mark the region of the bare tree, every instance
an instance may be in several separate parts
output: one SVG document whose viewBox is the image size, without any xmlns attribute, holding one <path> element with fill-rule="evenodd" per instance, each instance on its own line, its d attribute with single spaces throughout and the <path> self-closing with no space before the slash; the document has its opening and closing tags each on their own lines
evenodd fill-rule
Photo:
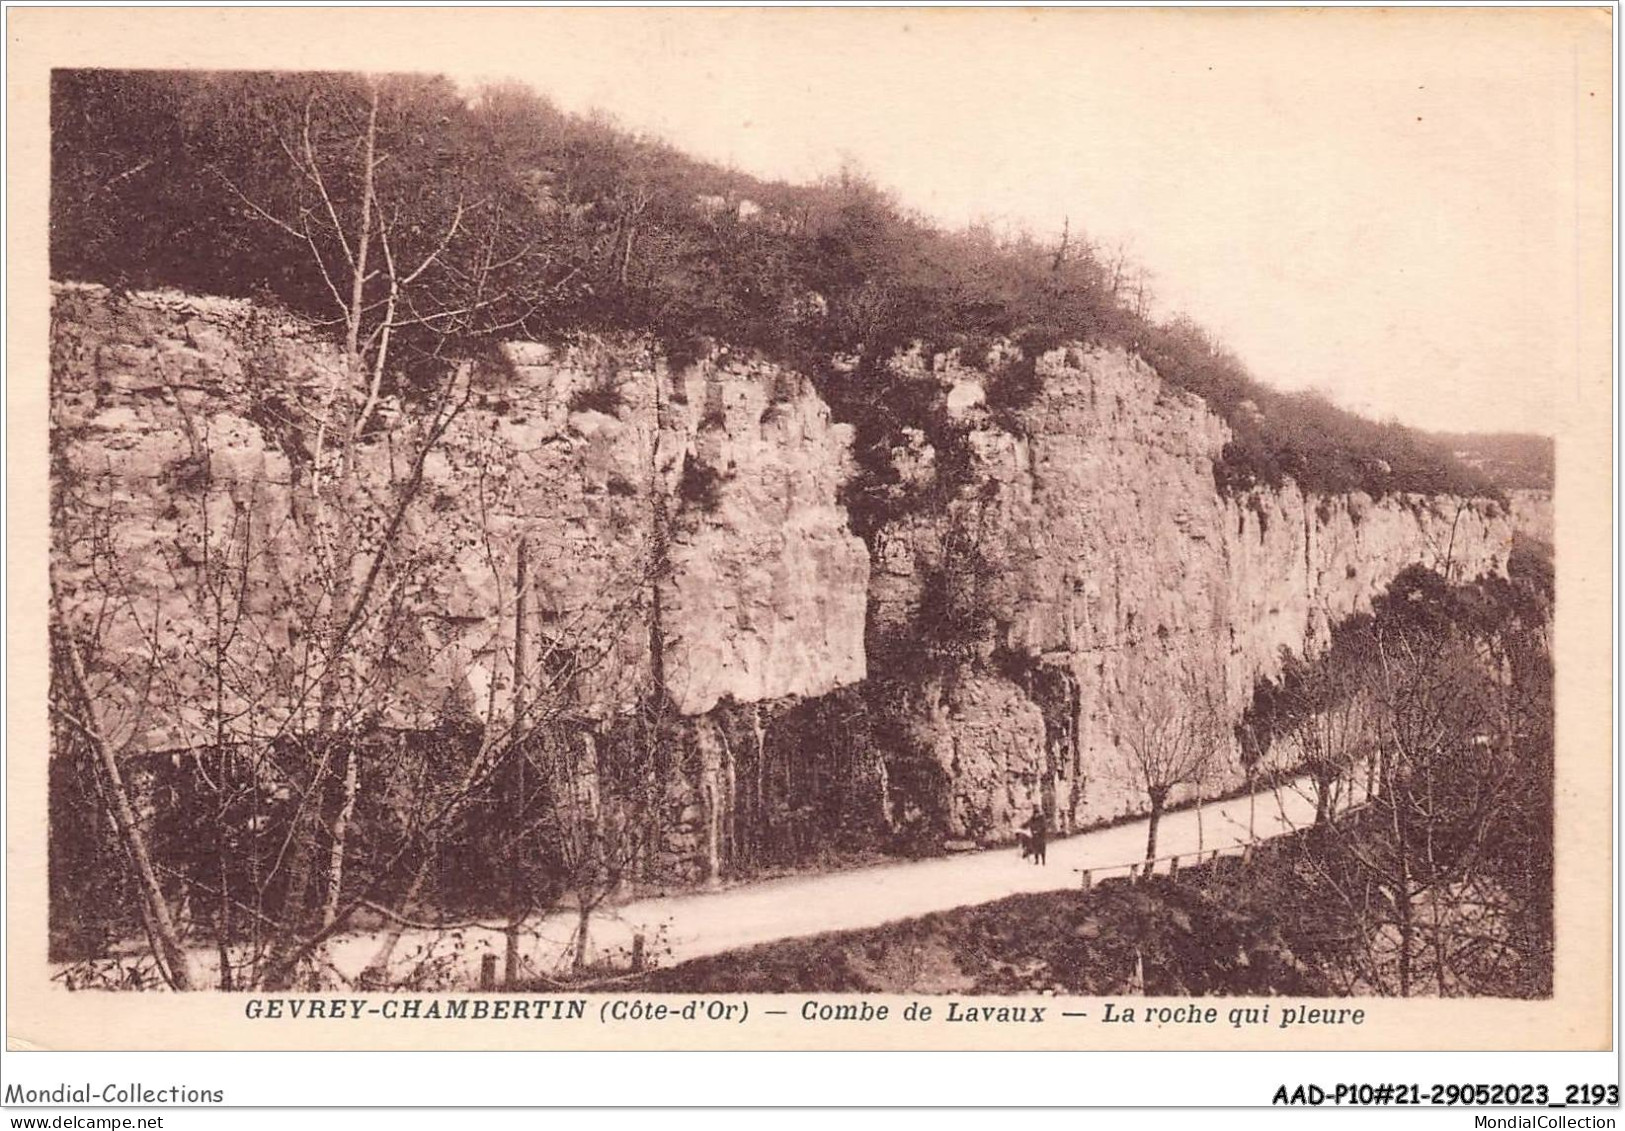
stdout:
<svg viewBox="0 0 1625 1131">
<path fill-rule="evenodd" d="M 1342 907 L 1347 933 L 1343 950 L 1353 967 L 1350 992 L 1449 995 L 1492 987 L 1529 992 L 1531 952 L 1541 945 L 1541 932 L 1520 938 L 1521 869 L 1504 860 L 1497 839 L 1550 787 L 1548 766 L 1533 758 L 1511 722 L 1527 693 L 1499 660 L 1509 610 L 1494 597 L 1477 610 L 1478 589 L 1453 589 L 1441 576 L 1419 569 L 1400 575 L 1371 618 L 1357 618 L 1341 643 L 1352 663 L 1364 664 L 1368 699 L 1365 725 L 1376 748 L 1373 790 L 1357 818 L 1318 826 L 1316 836 L 1302 841 L 1301 873 Z M 1549 846 L 1528 843 L 1523 851 L 1549 852 Z"/>
<path fill-rule="evenodd" d="M 484 673 L 486 692 L 470 720 L 470 755 L 448 810 L 399 886 L 371 907 L 389 921 L 363 979 L 370 985 L 388 985 L 394 954 L 407 928 L 441 935 L 467 923 L 466 899 L 467 892 L 491 885 L 491 866 L 498 868 L 505 947 L 504 984 L 513 989 L 526 976 L 521 944 L 531 925 L 574 897 L 590 914 L 604 896 L 581 896 L 608 871 L 616 887 L 632 853 L 619 849 L 642 825 L 609 828 L 609 817 L 630 808 L 642 813 L 618 781 L 600 785 L 615 757 L 604 748 L 628 714 L 642 711 L 649 677 L 638 669 L 645 659 L 635 646 L 641 627 L 654 618 L 659 556 L 657 536 L 625 541 L 616 566 L 571 596 L 568 606 L 537 597 L 546 580 L 566 568 L 570 550 L 515 513 L 520 508 L 510 471 L 520 454 L 494 434 L 478 430 L 462 457 L 470 464 L 460 541 L 471 547 L 490 584 L 480 620 L 487 629 L 467 647 Z M 466 871 L 461 891 L 447 891 L 435 883 L 449 861 Z M 644 499 L 624 500 L 628 519 L 641 517 Z"/>
<path fill-rule="evenodd" d="M 432 587 L 437 555 L 413 529 L 429 466 L 473 397 L 467 342 L 520 327 L 553 293 L 528 230 L 514 221 L 510 200 L 455 163 L 451 181 L 406 148 L 421 144 L 436 94 L 410 79 L 247 78 L 248 128 L 261 132 L 269 169 L 214 169 L 222 193 L 286 240 L 289 262 L 320 283 L 339 345 L 339 363 L 316 389 L 289 382 L 281 371 L 252 372 L 277 356 L 272 345 L 249 368 L 249 412 L 287 459 L 290 483 L 279 527 L 270 529 L 251 483 L 219 479 L 209 409 L 193 411 L 155 360 L 190 446 L 167 486 L 178 535 L 174 549 L 159 551 L 170 588 L 108 535 L 82 555 L 91 576 L 82 593 L 57 600 L 75 623 L 64 638 L 79 655 L 100 631 L 116 634 L 120 656 L 94 645 L 81 665 L 115 664 L 128 719 L 161 719 L 168 739 L 193 749 L 183 760 L 210 802 L 197 825 L 215 839 L 218 875 L 208 884 L 223 986 L 286 986 L 358 905 L 390 887 L 426 837 L 454 816 L 459 804 L 443 796 L 421 830 L 355 877 L 350 842 L 378 768 L 367 766 L 368 752 L 395 748 L 366 737 L 398 715 L 433 713 L 401 678 L 400 653 L 428 665 L 449 643 L 425 627 L 414 594 Z M 57 523 L 59 542 L 83 541 L 88 525 L 116 525 L 117 496 L 91 483 Z M 68 714 L 84 683 L 63 678 L 60 708 Z M 477 751 L 464 779 L 472 789 L 491 759 Z M 132 721 L 128 742 L 150 747 Z M 181 884 L 205 891 L 195 873 Z"/>
<path fill-rule="evenodd" d="M 1258 682 L 1246 721 L 1253 739 L 1266 751 L 1273 743 L 1305 773 L 1314 794 L 1316 825 L 1329 824 L 1349 801 L 1361 763 L 1370 761 L 1376 750 L 1370 675 L 1360 656 L 1360 636 L 1369 630 L 1368 618 L 1356 616 L 1339 627 L 1330 646 L 1318 657 L 1307 660 L 1284 648 L 1279 676 Z"/>
<path fill-rule="evenodd" d="M 69 630 L 53 625 L 53 657 L 60 670 L 58 676 L 68 687 L 54 699 L 55 716 L 71 725 L 90 748 L 102 777 L 100 784 L 106 810 L 138 881 L 141 913 L 163 979 L 175 990 L 191 990 L 196 984 L 191 963 L 158 876 L 143 827 L 133 805 L 120 766 L 120 758 L 103 731 L 79 646 Z"/>
<path fill-rule="evenodd" d="M 313 771 L 288 850 L 284 919 L 302 920 L 324 833 L 327 846 L 320 930 L 334 930 L 342 902 L 349 835 L 362 779 L 362 745 L 346 735 L 357 721 L 345 698 L 367 675 L 355 666 L 357 637 L 366 633 L 386 592 L 403 522 L 422 489 L 425 464 L 469 400 L 468 366 L 440 360 L 455 342 L 520 326 L 540 306 L 542 296 L 517 294 L 511 269 L 534 252 L 504 223 L 502 200 L 483 195 L 481 184 L 443 185 L 389 165 L 393 146 L 409 145 L 422 94 L 407 80 L 314 83 L 264 127 L 287 161 L 278 178 L 265 180 L 267 200 L 222 168 L 215 175 L 244 208 L 281 234 L 322 280 L 341 341 L 342 364 L 299 425 L 311 438 L 302 501 L 322 599 L 313 621 L 317 662 Z M 434 393 L 404 468 L 380 483 L 364 465 L 372 427 L 394 372 L 394 348 L 403 338 L 412 342 L 419 357 L 453 372 Z M 284 934 L 273 959 L 273 985 L 290 976 L 292 955 L 301 952 L 296 931 Z M 327 815 L 321 802 L 335 773 L 340 783 L 336 814 Z"/>
<path fill-rule="evenodd" d="M 1155 863 L 1159 823 L 1174 790 L 1181 785 L 1197 785 L 1203 780 L 1217 752 L 1219 739 L 1218 712 L 1211 692 L 1186 671 L 1176 678 L 1142 684 L 1127 694 L 1119 741 L 1130 771 L 1139 782 L 1149 804 L 1148 827 L 1145 861 L 1148 875 Z"/>
</svg>

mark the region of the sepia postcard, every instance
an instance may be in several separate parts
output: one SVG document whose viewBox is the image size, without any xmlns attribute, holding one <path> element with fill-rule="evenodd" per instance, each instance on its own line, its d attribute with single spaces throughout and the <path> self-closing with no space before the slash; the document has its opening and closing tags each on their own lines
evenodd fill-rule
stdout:
<svg viewBox="0 0 1625 1131">
<path fill-rule="evenodd" d="M 11 1049 L 1605 1049 L 1612 1039 L 1612 11 L 1600 8 L 1342 9 L 14 9 L 8 12 L 6 1030 Z"/>
</svg>

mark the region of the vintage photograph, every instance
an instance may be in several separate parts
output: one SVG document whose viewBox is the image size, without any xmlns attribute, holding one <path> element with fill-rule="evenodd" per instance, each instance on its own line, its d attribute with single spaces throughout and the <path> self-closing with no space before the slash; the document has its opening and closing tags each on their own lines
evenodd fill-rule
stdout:
<svg viewBox="0 0 1625 1131">
<path fill-rule="evenodd" d="M 688 84 L 577 82 L 565 65 L 270 67 L 53 65 L 49 72 L 48 592 L 38 660 L 48 692 L 44 973 L 53 994 L 755 994 L 845 996 L 1057 997 L 1551 999 L 1558 930 L 1554 618 L 1570 557 L 1554 551 L 1564 422 L 1554 341 L 1577 324 L 1564 125 L 1577 89 L 1532 89 L 1492 16 L 1443 36 L 1418 12 L 1378 28 L 1300 13 L 979 13 L 1021 49 L 985 51 L 950 12 L 756 13 L 808 49 L 768 99 L 757 54 L 695 57 Z M 690 14 L 658 25 L 677 60 L 727 21 Z M 1334 38 L 1383 70 L 1316 65 Z M 809 72 L 842 56 L 851 87 L 837 95 Z M 600 63 L 618 47 L 586 40 L 551 47 Z M 891 77 L 864 68 L 872 47 L 897 61 Z"/>
</svg>

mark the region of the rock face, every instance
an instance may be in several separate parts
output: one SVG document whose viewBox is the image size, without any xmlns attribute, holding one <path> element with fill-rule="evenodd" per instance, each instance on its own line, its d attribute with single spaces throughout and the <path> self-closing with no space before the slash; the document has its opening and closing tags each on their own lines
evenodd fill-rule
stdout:
<svg viewBox="0 0 1625 1131">
<path fill-rule="evenodd" d="M 60 285 L 53 306 L 54 591 L 63 622 L 86 645 L 103 727 L 118 750 L 158 752 L 272 739 L 314 723 L 325 664 L 319 637 L 340 604 L 332 561 L 351 560 L 350 597 L 379 563 L 370 610 L 344 648 L 345 681 L 334 709 L 349 726 L 415 730 L 469 717 L 499 724 L 511 717 L 521 541 L 525 547 L 526 639 L 535 675 L 526 695 L 569 699 L 545 708 L 609 727 L 659 675 L 679 717 L 697 721 L 727 703 L 786 705 L 862 681 L 868 556 L 836 500 L 851 438 L 809 386 L 766 366 L 715 356 L 673 373 L 641 340 L 587 340 L 565 349 L 515 342 L 410 406 L 383 397 L 357 447 L 356 489 L 344 498 L 322 407 L 343 379 L 343 357 L 306 327 L 243 302 Z M 707 848 L 697 829 L 723 823 L 723 770 L 698 757 L 677 768 L 669 788 L 671 868 L 678 875 L 716 873 L 723 861 L 686 859 Z"/>
<path fill-rule="evenodd" d="M 821 695 L 862 679 L 867 554 L 836 501 L 851 436 L 810 388 L 764 366 L 714 359 L 671 374 L 644 343 L 594 341 L 563 350 L 524 342 L 504 346 L 502 362 L 478 366 L 451 394 L 467 401 L 423 461 L 423 477 L 395 537 L 417 561 L 410 609 L 439 622 L 434 645 L 454 644 L 455 662 L 436 660 L 433 692 L 484 703 L 512 641 L 517 543 L 527 542 L 532 641 L 574 645 L 606 633 L 616 639 L 606 688 L 622 692 L 650 667 L 647 609 L 658 590 L 666 686 L 681 714 L 702 715 L 726 697 L 741 702 Z M 240 587 L 250 610 L 271 620 L 290 607 L 307 547 L 290 542 L 319 442 L 308 421 L 343 369 L 339 355 L 308 332 L 240 302 L 142 294 L 116 300 L 99 288 L 61 287 L 54 311 L 53 428 L 64 491 L 54 576 L 64 600 L 75 609 L 112 583 L 139 591 L 160 616 L 159 647 L 196 627 L 198 600 L 187 541 L 206 540 L 215 556 L 241 549 L 253 524 L 267 532 L 250 546 L 254 584 Z M 361 448 L 362 478 L 379 503 L 358 521 L 387 520 L 406 487 L 434 405 L 414 413 L 387 402 Z M 107 646 L 116 653 L 150 644 L 132 618 Z M 191 744 L 164 729 L 137 740 L 149 749 Z M 361 535 L 360 570 L 379 538 Z M 657 526 L 667 545 L 654 561 Z"/>
<path fill-rule="evenodd" d="M 852 534 L 836 496 L 849 471 L 850 426 L 831 424 L 829 410 L 808 385 L 790 374 L 759 365 L 739 365 L 685 374 L 682 407 L 666 410 L 676 417 L 690 480 L 709 480 L 709 487 L 690 487 L 684 512 L 672 526 L 666 685 L 683 714 L 705 714 L 724 698 L 749 704 L 789 696 L 812 698 L 865 678 L 863 637 L 869 564 L 864 544 Z"/>
<path fill-rule="evenodd" d="M 665 688 L 682 715 L 703 715 L 725 698 L 744 703 L 822 695 L 864 678 L 863 631 L 869 557 L 835 498 L 848 466 L 850 427 L 832 423 L 828 409 L 809 387 L 767 366 L 718 357 L 673 373 L 644 345 L 598 343 L 559 350 L 527 342 L 503 347 L 512 372 L 484 377 L 479 405 L 447 438 L 449 466 L 440 491 L 465 506 L 485 468 L 500 470 L 505 498 L 495 517 L 505 535 L 528 537 L 546 622 L 566 622 L 595 607 L 607 621 L 623 620 L 628 673 L 640 679 L 651 666 L 649 624 L 656 620 Z M 466 585 L 495 594 L 499 580 L 484 552 L 466 552 L 458 558 Z"/>
<path fill-rule="evenodd" d="M 511 717 L 517 624 L 538 670 L 559 674 L 572 717 L 607 728 L 659 680 L 683 724 L 667 788 L 666 871 L 689 881 L 803 858 L 836 842 L 859 845 L 921 827 L 938 837 L 998 842 L 1041 806 L 1070 829 L 1144 808 L 1121 736 L 1168 689 L 1202 688 L 1225 720 L 1237 718 L 1258 675 L 1273 673 L 1283 646 L 1303 653 L 1416 560 L 1468 577 L 1504 568 L 1512 524 L 1491 508 L 1443 498 L 1313 498 L 1292 487 L 1226 499 L 1211 474 L 1230 432 L 1197 398 L 1168 389 L 1143 362 L 1117 351 L 1053 350 L 1039 364 L 1046 391 L 1019 414 L 990 410 L 977 372 L 952 368 L 942 376 L 946 408 L 970 429 L 971 474 L 944 507 L 879 526 L 865 546 L 838 500 L 849 477 L 851 432 L 797 374 L 724 352 L 676 370 L 642 339 L 584 340 L 565 348 L 515 342 L 410 403 L 385 394 L 361 431 L 348 492 L 320 421 L 343 376 L 343 358 L 307 328 L 244 302 L 58 285 L 53 318 L 54 592 L 62 623 L 94 644 L 93 681 L 111 739 L 132 754 L 262 739 L 311 725 L 323 662 L 318 643 L 346 594 L 371 583 L 381 596 L 349 642 L 337 706 L 355 725 L 406 729 Z M 943 618 L 945 592 L 975 621 L 967 646 L 946 659 L 909 654 L 922 622 Z M 1237 781 L 1235 750 L 1226 749 L 1208 791 Z M 910 459 L 929 476 L 933 453 L 918 444 Z M 335 582 L 332 561 L 354 559 L 347 581 Z"/>
<path fill-rule="evenodd" d="M 1546 490 L 1526 489 L 1516 489 L 1508 492 L 1514 526 L 1521 532 L 1542 542 L 1550 543 L 1554 541 L 1555 527 L 1552 492 Z"/>
<path fill-rule="evenodd" d="M 982 672 L 967 690 L 952 672 L 939 696 L 923 696 L 917 714 L 950 784 L 945 806 L 951 835 L 981 837 L 1012 829 L 1011 817 L 1047 807 L 1061 828 L 1079 827 L 1143 809 L 1147 805 L 1123 739 L 1124 725 L 1158 707 L 1159 688 L 1198 688 L 1215 697 L 1227 747 L 1207 786 L 1208 793 L 1240 783 L 1240 765 L 1227 729 L 1245 707 L 1257 676 L 1276 674 L 1281 647 L 1312 653 L 1331 625 L 1368 604 L 1403 567 L 1419 561 L 1464 579 L 1504 569 L 1512 524 L 1491 505 L 1441 498 L 1311 497 L 1292 486 L 1228 499 L 1215 492 L 1212 471 L 1231 433 L 1196 397 L 1167 388 L 1145 363 L 1118 350 L 1052 350 L 1039 364 L 1045 391 L 1011 432 L 974 408 L 966 410 L 977 465 L 974 480 L 941 516 L 887 528 L 880 537 L 870 610 L 883 631 L 897 629 L 919 613 L 931 582 L 941 581 L 946 553 L 974 551 L 990 565 L 974 599 L 990 619 L 983 655 L 964 665 Z M 959 388 L 968 379 L 950 366 L 941 379 Z"/>
</svg>

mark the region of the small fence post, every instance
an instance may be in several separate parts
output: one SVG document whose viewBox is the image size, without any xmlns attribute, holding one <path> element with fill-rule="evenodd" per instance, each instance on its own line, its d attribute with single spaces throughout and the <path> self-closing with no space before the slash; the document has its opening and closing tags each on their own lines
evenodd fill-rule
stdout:
<svg viewBox="0 0 1625 1131">
<path fill-rule="evenodd" d="M 1250 843 L 1243 848 L 1241 862 L 1243 868 L 1250 868 L 1254 860 L 1254 845 Z"/>
<path fill-rule="evenodd" d="M 1170 859 L 1169 873 L 1168 873 L 1170 881 L 1176 881 L 1180 870 L 1180 857 L 1175 856 Z"/>
<path fill-rule="evenodd" d="M 482 956 L 479 983 L 479 987 L 482 992 L 489 992 L 495 990 L 498 959 L 496 954 L 486 954 Z"/>
<path fill-rule="evenodd" d="M 1136 863 L 1129 866 L 1128 878 L 1131 884 L 1138 881 L 1140 865 Z"/>
<path fill-rule="evenodd" d="M 1087 892 L 1091 890 L 1092 886 L 1092 871 L 1089 869 L 1081 869 L 1081 890 Z"/>
<path fill-rule="evenodd" d="M 634 971 L 640 971 L 644 970 L 646 939 L 642 932 L 637 932 L 633 936 L 631 958 L 631 966 Z"/>
</svg>

